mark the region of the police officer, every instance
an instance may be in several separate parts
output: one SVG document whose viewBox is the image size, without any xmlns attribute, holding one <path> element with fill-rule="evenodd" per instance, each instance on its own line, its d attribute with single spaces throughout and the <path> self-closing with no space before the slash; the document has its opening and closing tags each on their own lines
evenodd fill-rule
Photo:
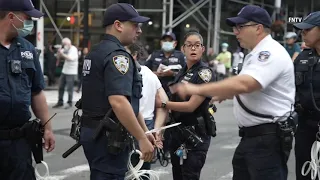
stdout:
<svg viewBox="0 0 320 180">
<path fill-rule="evenodd" d="M 215 77 L 212 71 L 205 63 L 201 61 L 201 58 L 205 49 L 202 36 L 196 31 L 189 31 L 184 38 L 184 43 L 181 48 L 186 57 L 186 64 L 183 68 L 177 75 L 174 80 L 170 85 L 173 93 L 169 101 L 165 101 L 157 100 L 157 107 L 162 107 L 171 110 L 171 116 L 173 121 L 182 123 L 181 128 L 176 129 L 172 129 L 171 134 L 172 139 L 170 142 L 170 146 L 171 160 L 174 180 L 190 180 L 188 179 L 196 180 L 200 179 L 201 170 L 205 162 L 208 149 L 210 145 L 211 138 L 206 131 L 205 126 L 206 115 L 204 113 L 208 111 L 208 106 L 210 99 L 202 96 L 194 95 L 186 100 L 183 100 L 175 93 L 174 88 L 176 84 L 180 82 L 201 84 L 213 81 Z M 187 128 L 192 130 L 194 134 L 191 135 L 186 132 L 184 128 Z M 186 139 L 193 138 L 198 140 L 199 142 L 192 143 Z M 202 118 L 201 122 L 197 122 L 199 118 Z"/>
<path fill-rule="evenodd" d="M 162 35 L 160 44 L 161 46 L 161 50 L 158 50 L 154 52 L 150 55 L 146 61 L 145 65 L 155 73 L 158 77 L 161 83 L 163 88 L 169 97 L 170 95 L 170 91 L 168 85 L 169 82 L 173 81 L 175 76 L 178 72 L 180 69 L 169 70 L 165 70 L 163 67 L 171 65 L 181 65 L 181 69 L 185 64 L 185 57 L 181 51 L 175 50 L 177 43 L 176 37 L 174 33 L 170 32 L 166 32 L 166 33 Z M 170 156 L 168 148 L 168 144 L 170 140 L 170 138 L 169 134 L 165 132 L 164 135 L 164 146 L 163 150 L 165 155 L 164 154 L 164 158 L 168 160 Z"/>
<path fill-rule="evenodd" d="M 121 141 L 113 142 L 116 137 L 110 136 L 114 130 L 107 130 L 108 136 L 104 133 L 97 139 L 92 138 L 97 131 L 97 127 L 102 123 L 103 118 L 112 107 L 113 114 L 109 117 L 115 121 L 119 121 L 124 127 L 119 134 L 123 135 L 122 131 L 127 131 L 135 137 L 138 141 L 140 150 L 143 154 L 141 158 L 147 161 L 151 161 L 153 154 L 153 147 L 144 132 L 148 130 L 142 118 L 138 123 L 137 117 L 139 110 L 139 100 L 141 96 L 142 81 L 131 55 L 123 47 L 134 43 L 142 32 L 139 24 L 145 22 L 150 18 L 140 16 L 132 5 L 124 3 L 118 3 L 112 5 L 105 10 L 103 24 L 106 29 L 106 33 L 100 43 L 94 46 L 84 60 L 83 69 L 83 83 L 82 106 L 83 115 L 81 121 L 82 125 L 80 137 L 80 142 L 83 146 L 85 155 L 89 163 L 91 172 L 90 176 L 90 180 L 123 179 L 127 170 L 127 164 L 129 156 L 129 148 Z M 118 142 L 122 144 L 118 151 L 112 151 L 110 147 L 116 147 Z M 120 131 L 117 127 L 116 131 Z M 126 136 L 122 138 L 128 139 Z"/>
<path fill-rule="evenodd" d="M 32 32 L 34 24 L 30 17 L 39 18 L 43 16 L 41 12 L 35 9 L 31 1 L 27 0 L 18 0 L 14 1 L 8 0 L 1 0 L 0 3 L 0 58 L 1 58 L 0 65 L 0 120 L 0 169 L 1 179 L 12 180 L 36 180 L 32 163 L 31 148 L 26 139 L 25 131 L 23 131 L 23 127 L 28 122 L 31 117 L 29 109 L 30 105 L 36 117 L 40 119 L 43 124 L 49 119 L 48 107 L 46 102 L 46 98 L 43 92 L 44 86 L 44 80 L 38 57 L 34 46 L 24 38 Z M 49 152 L 53 150 L 55 145 L 55 141 L 50 122 L 46 124 L 44 133 L 45 149 Z"/>
<path fill-rule="evenodd" d="M 316 134 L 319 130 L 318 124 L 319 122 L 320 108 L 319 104 L 320 90 L 319 86 L 320 80 L 320 72 L 319 70 L 320 66 L 319 62 L 320 58 L 320 11 L 310 13 L 301 23 L 294 24 L 295 29 L 302 30 L 302 37 L 306 44 L 311 49 L 305 49 L 299 54 L 294 62 L 296 82 L 296 109 L 299 115 L 299 124 L 295 138 L 296 173 L 296 180 L 304 180 L 311 179 L 310 174 L 307 176 L 303 176 L 301 172 L 303 164 L 307 161 L 310 161 L 311 153 L 311 147 L 314 141 L 318 140 L 320 139 L 316 139 Z"/>
<path fill-rule="evenodd" d="M 162 85 L 162 86 L 169 97 L 170 93 L 168 86 L 168 83 L 173 80 L 179 69 L 173 70 L 168 70 L 166 71 L 160 67 L 158 66 L 181 65 L 182 68 L 185 64 L 185 58 L 183 54 L 181 51 L 175 50 L 177 43 L 175 34 L 171 32 L 167 32 L 162 36 L 160 44 L 161 44 L 161 50 L 156 51 L 151 54 L 147 60 L 145 65 L 155 73 L 158 77 Z"/>
<path fill-rule="evenodd" d="M 283 46 L 273 39 L 270 34 L 271 18 L 266 10 L 254 5 L 247 5 L 239 12 L 237 17 L 227 18 L 227 24 L 233 27 L 233 30 L 241 46 L 252 51 L 245 57 L 243 67 L 239 75 L 217 82 L 200 85 L 182 84 L 178 87 L 178 91 L 183 97 L 187 94 L 193 94 L 210 96 L 219 101 L 236 96 L 234 103 L 234 115 L 240 128 L 239 134 L 242 138 L 235 152 L 232 163 L 233 165 L 233 180 L 286 180 L 288 172 L 286 163 L 292 146 L 292 126 L 289 127 L 290 132 L 281 138 L 285 131 L 276 124 L 288 123 L 294 101 L 295 94 L 294 71 L 293 64 L 290 57 Z"/>
</svg>

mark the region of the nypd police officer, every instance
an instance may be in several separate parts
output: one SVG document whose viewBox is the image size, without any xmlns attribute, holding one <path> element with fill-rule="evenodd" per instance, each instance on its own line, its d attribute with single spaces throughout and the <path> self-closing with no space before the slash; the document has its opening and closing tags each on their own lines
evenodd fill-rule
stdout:
<svg viewBox="0 0 320 180">
<path fill-rule="evenodd" d="M 310 161 L 311 153 L 311 147 L 314 141 L 318 140 L 316 135 L 319 130 L 320 100 L 319 102 L 320 94 L 320 66 L 319 62 L 320 58 L 320 11 L 309 14 L 301 23 L 294 24 L 295 28 L 302 31 L 302 37 L 306 44 L 311 49 L 304 49 L 297 57 L 294 62 L 296 82 L 296 109 L 299 115 L 299 124 L 295 138 L 296 175 L 296 180 L 304 180 L 311 179 L 310 174 L 304 177 L 301 172 L 303 164 L 307 161 Z"/>
<path fill-rule="evenodd" d="M 161 50 L 158 50 L 152 53 L 148 58 L 145 65 L 155 73 L 158 77 L 162 85 L 168 96 L 170 93 L 168 86 L 168 83 L 173 80 L 179 69 L 171 70 L 167 70 L 159 68 L 159 66 L 166 65 L 164 66 L 175 65 L 181 65 L 182 68 L 185 64 L 185 58 L 183 54 L 181 51 L 175 50 L 177 43 L 175 34 L 171 32 L 164 33 L 161 39 Z"/>
<path fill-rule="evenodd" d="M 27 0 L 18 0 L 14 1 L 8 0 L 1 0 L 0 3 L 0 60 L 0 129 L 0 169 L 1 179 L 14 180 L 36 180 L 32 164 L 31 151 L 30 145 L 27 141 L 23 126 L 27 124 L 31 116 L 29 109 L 30 105 L 36 117 L 40 119 L 43 124 L 49 119 L 48 109 L 45 96 L 43 90 L 45 85 L 42 72 L 36 51 L 34 46 L 24 38 L 32 32 L 34 23 L 30 17 L 39 18 L 43 16 L 41 12 L 35 9 L 31 1 Z M 55 145 L 55 140 L 52 131 L 50 123 L 46 124 L 44 132 L 45 148 L 48 152 L 53 150 Z"/>
<path fill-rule="evenodd" d="M 84 60 L 83 69 L 83 83 L 82 106 L 83 115 L 81 121 L 82 124 L 80 138 L 80 142 L 83 146 L 85 155 L 89 163 L 91 174 L 90 173 L 91 180 L 114 179 L 123 179 L 127 170 L 127 165 L 129 153 L 129 147 L 122 141 L 114 141 L 118 138 L 128 139 L 127 134 L 122 132 L 127 131 L 135 137 L 138 141 L 140 150 L 143 154 L 141 158 L 147 161 L 151 161 L 153 154 L 153 147 L 144 132 L 148 130 L 142 118 L 138 123 L 137 117 L 139 110 L 139 100 L 141 96 L 142 80 L 138 72 L 132 57 L 123 46 L 129 45 L 136 41 L 141 32 L 140 23 L 146 22 L 150 18 L 140 16 L 132 5 L 124 3 L 118 3 L 110 6 L 105 12 L 103 23 L 106 33 L 100 43 L 94 46 Z M 105 121 L 107 124 L 105 133 L 101 133 L 100 137 L 94 136 L 97 132 L 97 128 Z M 124 128 L 119 129 L 117 125 L 115 129 L 109 129 L 114 122 L 120 122 Z M 105 114 L 108 114 L 108 118 L 104 119 Z M 112 113 L 107 113 L 112 109 Z M 113 137 L 112 133 L 116 133 Z M 121 143 L 121 146 L 116 146 Z"/>
<path fill-rule="evenodd" d="M 243 66 L 240 75 L 217 82 L 199 85 L 186 84 L 182 84 L 177 88 L 181 95 L 192 94 L 210 96 L 219 101 L 234 97 L 234 115 L 240 128 L 239 134 L 242 138 L 236 150 L 232 161 L 233 167 L 233 180 L 286 180 L 288 172 L 286 163 L 291 149 L 293 136 L 292 135 L 294 125 L 288 125 L 291 120 L 291 112 L 294 101 L 295 94 L 294 75 L 294 68 L 290 57 L 282 45 L 272 39 L 270 32 L 271 20 L 270 16 L 266 10 L 254 5 L 248 5 L 241 9 L 237 17 L 227 18 L 227 24 L 233 27 L 233 31 L 241 46 L 252 51 L 245 57 Z"/>
<path fill-rule="evenodd" d="M 214 80 L 215 77 L 211 69 L 201 61 L 201 58 L 205 49 L 202 36 L 196 31 L 189 31 L 184 38 L 184 43 L 181 49 L 186 57 L 186 64 L 177 75 L 172 83 L 170 83 L 170 87 L 172 94 L 170 101 L 165 101 L 157 100 L 157 106 L 171 110 L 171 121 L 176 122 L 180 122 L 183 124 L 177 130 L 172 128 L 171 135 L 172 139 L 170 145 L 171 160 L 174 180 L 190 180 L 188 179 L 196 180 L 200 179 L 201 170 L 205 163 L 207 151 L 210 145 L 211 134 L 207 132 L 206 125 L 206 121 L 210 121 L 208 114 L 208 110 L 210 98 L 194 95 L 185 100 L 181 99 L 174 90 L 175 85 L 180 82 L 200 84 L 207 83 Z"/>
</svg>

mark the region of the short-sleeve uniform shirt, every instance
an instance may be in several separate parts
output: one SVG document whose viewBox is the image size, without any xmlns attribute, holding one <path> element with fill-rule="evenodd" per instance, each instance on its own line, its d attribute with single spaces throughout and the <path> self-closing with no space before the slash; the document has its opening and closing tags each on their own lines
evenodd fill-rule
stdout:
<svg viewBox="0 0 320 180">
<path fill-rule="evenodd" d="M 260 113 L 275 116 L 282 116 L 292 110 L 295 98 L 295 84 L 294 67 L 291 58 L 283 46 L 276 41 L 269 35 L 261 41 L 258 44 L 245 58 L 243 68 L 239 75 L 248 75 L 252 77 L 260 83 L 262 87 L 262 89 L 258 91 L 246 94 L 239 95 L 240 98 L 244 105 L 251 110 Z M 250 114 L 243 110 L 235 98 L 234 99 L 234 114 L 239 126 L 242 127 L 247 127 L 271 122 L 274 120 L 257 117 Z"/>
</svg>

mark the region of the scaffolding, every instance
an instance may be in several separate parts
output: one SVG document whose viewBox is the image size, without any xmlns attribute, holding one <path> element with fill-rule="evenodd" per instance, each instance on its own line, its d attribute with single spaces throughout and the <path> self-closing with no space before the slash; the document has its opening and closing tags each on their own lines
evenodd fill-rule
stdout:
<svg viewBox="0 0 320 180">
<path fill-rule="evenodd" d="M 188 4 L 183 2 L 182 0 L 176 0 L 179 4 L 185 11 L 179 16 L 173 19 L 174 0 L 160 0 L 163 8 L 155 9 L 137 9 L 138 13 L 139 12 L 162 13 L 162 33 L 169 31 L 171 32 L 173 28 L 177 26 L 191 16 L 199 26 L 207 31 L 207 41 L 206 48 L 213 48 L 214 52 L 219 52 L 220 36 L 223 35 L 233 35 L 233 32 L 225 31 L 220 28 L 221 22 L 221 10 L 222 0 L 198 0 L 195 4 L 193 0 L 187 0 L 190 2 Z M 106 8 L 89 8 L 89 0 L 63 0 L 66 1 L 72 1 L 74 2 L 68 13 L 64 13 L 54 12 L 63 16 L 70 16 L 76 9 L 78 16 L 81 12 L 81 2 L 83 1 L 84 10 L 83 14 L 84 22 L 84 26 L 83 31 L 79 26 L 76 30 L 77 35 L 80 36 L 80 33 L 83 32 L 84 36 L 85 45 L 86 47 L 89 37 L 88 16 L 89 12 L 104 12 Z M 238 3 L 243 5 L 252 4 L 259 5 L 263 7 L 267 7 L 273 9 L 272 17 L 275 21 L 276 15 L 281 7 L 281 0 L 275 0 L 273 5 L 265 4 L 263 0 L 259 2 L 252 0 L 250 2 L 239 0 L 230 0 L 228 1 Z M 65 18 L 58 28 L 46 6 L 44 0 L 40 0 L 40 10 L 45 12 L 50 20 L 53 26 L 57 36 L 61 39 L 63 38 L 61 33 L 63 24 L 65 23 L 67 18 Z M 39 20 L 37 28 L 37 47 L 43 51 L 43 35 L 45 30 L 43 27 L 43 20 Z M 208 15 L 209 16 L 205 17 L 200 9 L 205 6 L 208 7 Z M 288 6 L 283 7 L 286 12 L 285 22 L 288 18 Z M 314 7 L 314 0 L 311 0 L 311 12 Z M 43 65 L 43 52 L 40 56 L 40 60 Z M 110 0 L 110 4 L 118 2 L 115 0 Z M 79 38 L 75 44 L 79 45 Z M 293 13 L 296 14 L 296 6 Z M 307 10 L 304 10 L 306 15 Z M 167 23 L 167 16 L 169 19 Z M 285 33 L 287 30 L 285 26 Z M 213 2 L 215 2 L 214 7 Z"/>
</svg>

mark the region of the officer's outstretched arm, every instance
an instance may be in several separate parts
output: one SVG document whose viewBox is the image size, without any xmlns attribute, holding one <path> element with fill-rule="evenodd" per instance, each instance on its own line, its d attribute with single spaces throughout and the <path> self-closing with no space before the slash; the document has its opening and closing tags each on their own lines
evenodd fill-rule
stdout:
<svg viewBox="0 0 320 180">
<path fill-rule="evenodd" d="M 232 77 L 221 81 L 204 84 L 198 85 L 181 83 L 177 88 L 178 93 L 183 97 L 185 97 L 190 94 L 191 95 L 200 95 L 208 97 L 213 97 L 226 98 L 245 93 L 250 93 L 262 89 L 262 85 L 255 79 L 252 76 L 248 75 L 240 75 L 238 76 Z"/>
<path fill-rule="evenodd" d="M 170 101 L 166 102 L 166 108 L 174 111 L 183 112 L 192 112 L 200 106 L 201 104 L 205 99 L 205 97 L 197 95 L 192 95 L 189 101 L 179 102 L 174 102 Z M 157 106 L 159 106 L 158 104 Z"/>
</svg>

